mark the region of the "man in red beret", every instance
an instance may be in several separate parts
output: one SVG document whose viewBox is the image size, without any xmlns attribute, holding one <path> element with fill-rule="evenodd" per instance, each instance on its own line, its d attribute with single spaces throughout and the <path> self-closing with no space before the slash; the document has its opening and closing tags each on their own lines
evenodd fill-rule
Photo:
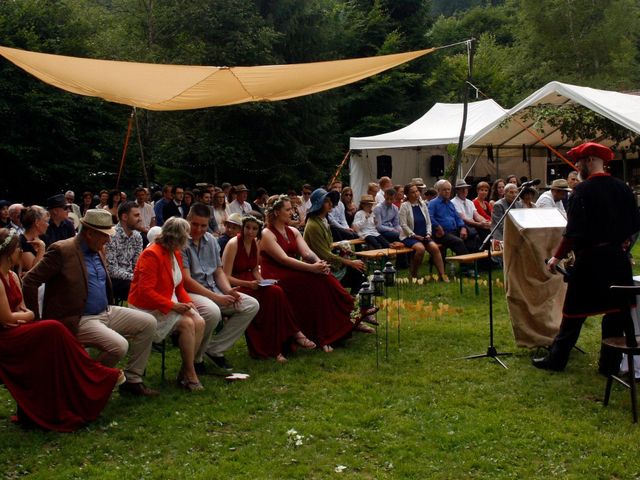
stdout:
<svg viewBox="0 0 640 480">
<path fill-rule="evenodd" d="M 640 217 L 632 190 L 624 183 L 604 172 L 604 167 L 614 156 L 610 149 L 600 144 L 589 142 L 574 148 L 566 155 L 573 160 L 583 181 L 575 186 L 567 205 L 567 225 L 561 243 L 548 263 L 550 273 L 556 273 L 556 266 L 572 249 L 575 255 L 575 264 L 569 268 L 568 286 L 563 309 L 563 319 L 558 333 L 547 356 L 533 359 L 533 365 L 538 368 L 559 371 L 563 370 L 568 362 L 570 351 L 576 343 L 583 324 L 588 316 L 603 314 L 602 338 L 622 336 L 623 332 L 634 332 L 627 298 L 610 290 L 610 285 L 633 285 L 631 264 L 628 254 L 628 239 L 640 229 Z M 607 350 L 600 353 L 599 371 L 606 375 L 619 372 L 620 356 Z M 627 335 L 628 342 L 635 342 L 635 335 Z"/>
</svg>

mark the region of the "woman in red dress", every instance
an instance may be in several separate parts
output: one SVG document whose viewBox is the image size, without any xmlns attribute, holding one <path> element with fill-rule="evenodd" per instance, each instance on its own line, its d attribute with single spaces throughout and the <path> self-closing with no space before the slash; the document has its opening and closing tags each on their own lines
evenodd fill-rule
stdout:
<svg viewBox="0 0 640 480">
<path fill-rule="evenodd" d="M 482 181 L 477 184 L 477 197 L 473 201 L 474 206 L 475 206 L 478 213 L 486 220 L 490 222 L 491 220 L 493 206 L 487 199 L 489 193 L 490 187 L 488 183 L 484 181 Z"/>
<path fill-rule="evenodd" d="M 260 250 L 257 241 L 262 223 L 253 216 L 243 217 L 241 233 L 230 240 L 225 248 L 222 260 L 224 270 L 232 286 L 240 287 L 239 291 L 257 299 L 260 305 L 260 310 L 246 329 L 245 334 L 250 355 L 255 358 L 275 357 L 277 361 L 283 363 L 287 361 L 284 354 L 293 349 L 294 343 L 308 349 L 315 349 L 317 344 L 307 339 L 295 322 L 293 311 L 283 290 L 277 285 L 263 286 L 259 284 L 264 281 L 259 269 Z"/>
<path fill-rule="evenodd" d="M 285 292 L 293 310 L 297 324 L 306 335 L 326 352 L 334 350 L 331 345 L 349 336 L 355 326 L 349 318 L 354 305 L 353 299 L 330 272 L 329 265 L 312 252 L 298 231 L 288 225 L 291 215 L 291 204 L 287 196 L 276 196 L 269 199 L 267 213 L 268 226 L 263 232 L 260 246 L 262 251 L 260 262 L 264 278 L 278 279 L 278 284 Z"/>
<path fill-rule="evenodd" d="M 70 331 L 61 323 L 55 320 L 34 321 L 34 313 L 25 307 L 17 275 L 10 270 L 21 261 L 18 234 L 13 230 L 0 229 L 0 378 L 18 404 L 18 421 L 23 424 L 63 432 L 73 431 L 96 419 L 106 404 L 115 385 L 124 381 L 124 376 L 120 370 L 106 367 L 91 359 Z"/>
</svg>

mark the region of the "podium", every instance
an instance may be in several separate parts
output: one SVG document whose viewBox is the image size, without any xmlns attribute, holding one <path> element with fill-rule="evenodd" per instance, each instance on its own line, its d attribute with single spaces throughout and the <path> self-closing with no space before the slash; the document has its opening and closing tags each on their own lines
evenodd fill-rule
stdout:
<svg viewBox="0 0 640 480">
<path fill-rule="evenodd" d="M 514 209 L 509 212 L 504 224 L 504 278 L 508 310 L 517 346 L 532 347 L 549 346 L 558 332 L 562 318 L 562 308 L 566 291 L 566 285 L 561 274 L 552 275 L 546 271 L 545 260 L 552 256 L 560 241 L 566 225 L 566 218 L 556 208 L 534 208 L 532 209 Z"/>
</svg>

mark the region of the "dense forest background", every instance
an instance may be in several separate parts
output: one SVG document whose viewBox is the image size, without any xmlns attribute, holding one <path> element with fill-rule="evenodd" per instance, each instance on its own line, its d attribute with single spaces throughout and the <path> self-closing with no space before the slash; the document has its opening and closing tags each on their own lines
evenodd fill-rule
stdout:
<svg viewBox="0 0 640 480">
<path fill-rule="evenodd" d="M 0 2 L 0 45 L 36 51 L 84 57 L 157 63 L 240 66 L 318 61 L 385 54 L 450 44 L 474 37 L 478 39 L 473 82 L 486 94 L 507 108 L 551 80 L 614 90 L 637 90 L 640 85 L 640 11 L 637 0 L 199 0 L 7 0 Z M 306 182 L 318 185 L 327 181 L 347 151 L 349 136 L 376 134 L 403 126 L 419 117 L 437 101 L 461 101 L 468 57 L 464 46 L 442 50 L 372 78 L 328 92 L 287 101 L 180 112 L 138 112 L 140 138 L 151 181 L 161 184 L 170 181 L 189 186 L 201 181 L 243 183 L 279 191 Z M 0 65 L 0 158 L 5 172 L 0 178 L 0 198 L 37 201 L 70 187 L 78 191 L 114 187 L 131 108 L 69 94 L 44 84 L 3 59 Z M 126 189 L 144 183 L 135 132 L 126 162 L 122 187 Z"/>
</svg>

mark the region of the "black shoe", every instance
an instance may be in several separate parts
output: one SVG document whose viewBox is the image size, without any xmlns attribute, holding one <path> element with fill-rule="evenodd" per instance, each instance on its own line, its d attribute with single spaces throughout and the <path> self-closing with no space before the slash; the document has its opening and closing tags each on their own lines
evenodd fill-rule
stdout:
<svg viewBox="0 0 640 480">
<path fill-rule="evenodd" d="M 546 370 L 557 371 L 563 371 L 564 367 L 559 366 L 552 361 L 549 355 L 546 356 L 532 359 L 532 365 L 537 368 Z"/>
<path fill-rule="evenodd" d="M 225 376 L 233 373 L 233 368 L 226 360 L 224 356 L 217 357 L 207 353 L 205 353 L 208 358 L 212 361 L 216 370 L 215 374 L 223 375 Z"/>
<path fill-rule="evenodd" d="M 207 373 L 206 368 L 205 362 L 203 361 L 201 362 L 194 362 L 194 369 L 197 375 L 204 375 Z"/>
</svg>

